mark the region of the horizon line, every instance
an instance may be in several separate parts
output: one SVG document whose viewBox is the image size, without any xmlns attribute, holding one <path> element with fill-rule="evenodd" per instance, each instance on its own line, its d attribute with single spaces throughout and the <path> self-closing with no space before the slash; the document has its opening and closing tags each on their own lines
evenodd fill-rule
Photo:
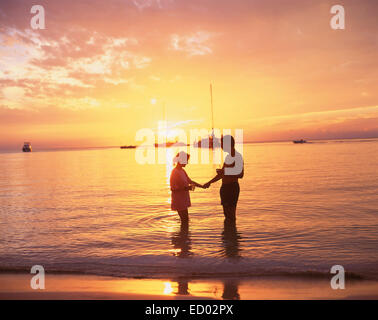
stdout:
<svg viewBox="0 0 378 320">
<path fill-rule="evenodd" d="M 76 146 L 54 147 L 43 147 L 36 150 L 41 151 L 54 151 L 75 150 L 96 149 L 119 148 L 123 145 L 110 145 L 108 146 Z M 337 138 L 321 138 L 313 139 L 309 138 L 305 139 L 307 142 L 316 141 L 324 141 L 347 140 L 357 140 L 355 139 L 361 140 L 378 139 L 378 136 L 373 136 L 369 137 L 364 137 L 342 138 L 343 137 Z M 281 140 L 251 140 L 243 142 L 243 144 L 266 143 L 273 143 L 292 142 L 292 139 L 285 139 Z M 0 152 L 8 151 L 9 153 L 17 151 L 20 149 L 20 153 L 22 151 L 21 148 L 1 148 L 0 146 Z"/>
</svg>

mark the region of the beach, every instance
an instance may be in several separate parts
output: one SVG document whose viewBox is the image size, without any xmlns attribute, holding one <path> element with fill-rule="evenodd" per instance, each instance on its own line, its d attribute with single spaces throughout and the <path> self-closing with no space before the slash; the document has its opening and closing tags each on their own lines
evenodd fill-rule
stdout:
<svg viewBox="0 0 378 320">
<path fill-rule="evenodd" d="M 46 286 L 44 290 L 31 290 L 30 285 L 31 274 L 0 274 L 0 299 L 15 299 L 40 300 L 48 299 L 77 300 L 86 299 L 95 300 L 99 299 L 134 300 L 176 300 L 189 299 L 197 300 L 201 299 L 250 300 L 270 300 L 333 299 L 378 299 L 378 281 L 351 280 L 346 282 L 346 288 L 342 290 L 332 290 L 328 279 L 314 279 L 290 277 L 259 277 L 246 279 L 236 278 L 229 278 L 221 280 L 213 279 L 198 279 L 194 280 L 182 279 L 171 280 L 165 279 L 133 279 L 87 275 L 51 274 L 46 274 Z"/>
</svg>

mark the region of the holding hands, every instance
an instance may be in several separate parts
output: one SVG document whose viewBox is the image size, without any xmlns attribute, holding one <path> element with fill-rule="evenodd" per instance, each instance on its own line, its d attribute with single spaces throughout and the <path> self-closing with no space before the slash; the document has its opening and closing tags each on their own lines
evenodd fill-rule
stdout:
<svg viewBox="0 0 378 320">
<path fill-rule="evenodd" d="M 208 182 L 204 184 L 200 184 L 193 181 L 191 181 L 192 184 L 200 188 L 205 189 L 209 188 L 212 183 L 217 181 L 221 179 L 224 174 L 224 170 L 223 168 L 221 169 L 216 169 L 217 174 L 215 178 L 214 178 Z"/>
<path fill-rule="evenodd" d="M 216 169 L 217 176 L 213 179 L 206 183 L 202 185 L 202 188 L 206 189 L 209 188 L 212 183 L 218 181 L 224 174 L 224 170 L 223 168 L 221 169 Z"/>
<path fill-rule="evenodd" d="M 210 184 L 208 181 L 207 183 L 197 186 L 203 189 L 205 189 L 209 188 Z"/>
<path fill-rule="evenodd" d="M 208 188 L 208 186 L 205 186 L 208 184 L 201 185 L 203 184 L 194 183 L 196 184 L 190 184 L 189 186 L 185 187 L 185 190 L 189 191 L 193 191 L 195 190 L 195 186 L 196 187 L 204 189 Z"/>
<path fill-rule="evenodd" d="M 195 185 L 200 188 L 205 189 L 209 188 L 210 184 L 209 182 L 205 184 L 201 184 Z M 195 190 L 194 189 L 194 185 L 193 184 L 190 188 L 190 186 L 187 188 L 191 191 Z"/>
<path fill-rule="evenodd" d="M 204 184 L 203 187 L 205 189 L 209 188 L 211 184 L 212 183 L 208 182 Z"/>
</svg>

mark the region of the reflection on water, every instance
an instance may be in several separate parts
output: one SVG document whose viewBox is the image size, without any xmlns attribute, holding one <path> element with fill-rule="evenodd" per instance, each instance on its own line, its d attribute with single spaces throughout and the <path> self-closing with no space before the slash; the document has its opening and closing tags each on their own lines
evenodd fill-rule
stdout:
<svg viewBox="0 0 378 320">
<path fill-rule="evenodd" d="M 172 294 L 173 290 L 171 283 L 172 282 L 166 282 L 165 281 L 164 286 L 163 294 L 168 295 Z"/>
<path fill-rule="evenodd" d="M 176 294 L 181 295 L 190 295 L 189 288 L 189 281 L 184 279 L 180 279 L 182 280 L 178 280 L 177 283 L 178 286 L 176 287 L 178 288 Z"/>
<path fill-rule="evenodd" d="M 189 230 L 189 224 L 185 223 L 181 223 L 179 231 L 174 233 L 172 236 L 171 241 L 173 246 L 173 250 L 170 251 L 172 251 L 174 256 L 182 258 L 185 258 L 191 255 L 192 255 L 191 248 L 191 242 Z"/>
<path fill-rule="evenodd" d="M 238 291 L 239 285 L 239 281 L 234 279 L 228 279 L 223 282 L 223 292 L 222 297 L 223 299 L 232 300 L 240 300 L 240 295 Z"/>
<path fill-rule="evenodd" d="M 175 149 L 171 148 L 162 149 L 164 150 L 162 151 L 165 152 L 166 164 L 166 185 L 169 186 L 170 186 L 170 176 L 172 171 L 174 167 L 173 161 L 175 154 Z M 159 152 L 161 152 L 160 150 Z"/>
<path fill-rule="evenodd" d="M 240 245 L 241 235 L 237 231 L 236 223 L 234 221 L 225 219 L 224 222 L 224 229 L 222 233 L 222 243 L 224 248 L 223 253 L 227 258 L 241 258 L 241 252 Z"/>
<path fill-rule="evenodd" d="M 194 291 L 196 295 L 199 292 L 212 292 L 216 298 L 219 298 L 218 293 L 217 287 L 216 285 L 215 290 L 210 288 L 202 289 L 203 290 L 196 288 L 197 281 L 193 282 L 186 278 L 176 280 L 172 280 L 171 282 L 164 282 L 164 288 L 163 292 L 165 295 L 169 295 L 173 293 L 176 295 L 185 295 L 183 296 L 191 295 L 191 291 L 189 288 L 189 283 L 195 288 Z M 225 300 L 240 300 L 239 287 L 240 281 L 236 279 L 224 279 L 223 282 L 223 289 L 221 294 L 221 298 Z M 174 291 L 173 287 L 177 288 L 175 292 Z"/>
</svg>

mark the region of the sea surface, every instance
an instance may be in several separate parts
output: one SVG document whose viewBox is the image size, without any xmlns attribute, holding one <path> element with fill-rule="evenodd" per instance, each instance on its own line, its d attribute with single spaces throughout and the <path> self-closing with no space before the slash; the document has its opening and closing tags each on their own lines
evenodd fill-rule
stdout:
<svg viewBox="0 0 378 320">
<path fill-rule="evenodd" d="M 206 190 L 197 188 L 191 193 L 190 228 L 181 228 L 177 213 L 170 210 L 169 178 L 174 150 L 166 149 L 167 164 L 138 164 L 135 158 L 136 149 L 122 150 L 117 148 L 62 151 L 38 151 L 31 153 L 0 153 L 0 271 L 29 271 L 32 265 L 44 265 L 46 272 L 68 272 L 127 277 L 163 278 L 168 277 L 246 277 L 264 275 L 320 276 L 329 275 L 332 265 L 342 265 L 347 272 L 362 278 L 378 278 L 378 140 L 359 140 L 318 141 L 297 146 L 290 142 L 245 144 L 243 150 L 245 165 L 245 176 L 240 182 L 241 190 L 237 212 L 237 227 L 225 225 L 219 197 L 220 181 Z M 218 165 L 211 164 L 189 164 L 186 169 L 190 177 L 203 184 L 212 178 Z"/>
</svg>

